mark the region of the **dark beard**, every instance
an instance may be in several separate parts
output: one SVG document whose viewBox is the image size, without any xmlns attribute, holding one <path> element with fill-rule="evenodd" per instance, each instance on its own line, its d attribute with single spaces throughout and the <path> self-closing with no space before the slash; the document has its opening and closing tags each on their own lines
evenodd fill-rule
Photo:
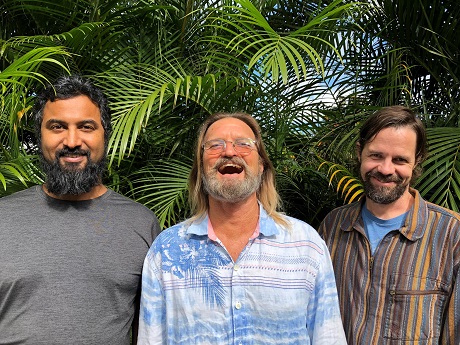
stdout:
<svg viewBox="0 0 460 345">
<path fill-rule="evenodd" d="M 363 182 L 364 189 L 366 197 L 378 204 L 389 204 L 399 199 L 404 193 L 408 184 L 404 184 L 402 179 L 396 176 L 390 176 L 388 177 L 377 172 L 368 172 L 365 177 L 367 178 Z M 383 187 L 377 187 L 373 185 L 370 181 L 371 176 L 377 177 L 376 178 L 383 182 L 394 182 L 396 183 L 395 187 L 391 188 Z"/>
<path fill-rule="evenodd" d="M 46 187 L 49 192 L 55 195 L 78 195 L 90 192 L 92 188 L 102 183 L 102 175 L 106 168 L 106 161 L 105 156 L 99 162 L 93 162 L 90 157 L 90 152 L 85 150 L 65 148 L 56 152 L 56 158 L 51 162 L 45 159 L 42 153 L 40 153 L 40 158 L 43 170 L 47 177 L 46 183 Z M 75 168 L 70 164 L 63 167 L 59 162 L 59 158 L 68 154 L 76 154 L 85 155 L 87 158 L 87 165 L 82 169 Z"/>
</svg>

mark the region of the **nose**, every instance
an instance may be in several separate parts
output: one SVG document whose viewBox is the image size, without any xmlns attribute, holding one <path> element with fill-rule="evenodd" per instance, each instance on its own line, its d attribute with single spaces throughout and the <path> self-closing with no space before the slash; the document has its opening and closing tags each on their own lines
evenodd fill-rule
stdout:
<svg viewBox="0 0 460 345">
<path fill-rule="evenodd" d="M 384 175 L 393 175 L 395 172 L 395 167 L 393 162 L 392 161 L 391 157 L 389 157 L 381 161 L 377 168 L 378 172 L 379 172 Z"/>
<path fill-rule="evenodd" d="M 77 129 L 73 129 L 69 128 L 67 131 L 67 134 L 65 138 L 64 139 L 63 144 L 69 148 L 74 148 L 79 147 L 82 145 L 82 141 Z"/>
<path fill-rule="evenodd" d="M 229 157 L 238 156 L 237 150 L 236 152 L 233 142 L 234 141 L 225 141 L 225 147 L 222 154 L 225 156 L 223 157 Z"/>
</svg>

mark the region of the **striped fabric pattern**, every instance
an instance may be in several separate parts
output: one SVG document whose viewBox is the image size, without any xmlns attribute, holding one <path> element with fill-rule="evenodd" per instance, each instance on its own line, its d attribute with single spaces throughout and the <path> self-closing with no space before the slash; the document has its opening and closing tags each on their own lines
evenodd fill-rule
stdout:
<svg viewBox="0 0 460 345">
<path fill-rule="evenodd" d="M 182 223 L 164 231 L 157 237 L 144 262 L 138 344 L 210 344 L 214 345 L 287 344 L 341 345 L 346 343 L 339 311 L 336 287 L 332 265 L 326 245 L 313 228 L 301 221 L 289 217 L 292 226 L 290 230 L 282 229 L 260 208 L 259 234 L 256 238 L 252 238 L 235 263 L 220 242 L 208 238 L 208 217 L 196 224 Z"/>
<path fill-rule="evenodd" d="M 358 202 L 338 208 L 329 213 L 320 226 L 319 233 L 325 240 L 331 254 L 338 290 L 341 313 L 347 338 L 349 344 L 365 345 L 429 344 L 460 345 L 460 281 L 459 276 L 460 254 L 460 215 L 449 210 L 423 200 L 416 189 L 410 189 L 411 194 L 416 198 L 414 204 L 401 228 L 390 232 L 380 243 L 372 257 L 361 216 L 362 204 Z"/>
</svg>

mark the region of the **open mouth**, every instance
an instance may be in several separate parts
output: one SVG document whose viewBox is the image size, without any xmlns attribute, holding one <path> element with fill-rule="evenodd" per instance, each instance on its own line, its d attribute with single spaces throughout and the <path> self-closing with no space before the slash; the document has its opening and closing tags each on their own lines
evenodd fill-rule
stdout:
<svg viewBox="0 0 460 345">
<path fill-rule="evenodd" d="M 239 165 L 231 163 L 227 163 L 229 164 L 224 164 L 218 168 L 219 173 L 224 174 L 238 174 L 242 172 L 243 171 L 243 167 Z"/>
</svg>

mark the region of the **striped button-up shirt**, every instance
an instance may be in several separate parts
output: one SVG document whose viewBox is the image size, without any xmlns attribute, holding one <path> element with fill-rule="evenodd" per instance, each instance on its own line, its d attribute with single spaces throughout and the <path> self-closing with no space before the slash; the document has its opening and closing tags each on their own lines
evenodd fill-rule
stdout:
<svg viewBox="0 0 460 345">
<path fill-rule="evenodd" d="M 338 288 L 340 307 L 348 343 L 360 345 L 433 344 L 460 344 L 460 281 L 459 276 L 460 254 L 460 215 L 437 205 L 424 201 L 416 190 L 410 189 L 415 201 L 402 227 L 387 234 L 380 243 L 373 256 L 365 231 L 361 215 L 362 203 L 358 202 L 338 208 L 329 213 L 320 226 L 319 233 L 325 240 L 331 254 Z"/>
</svg>

